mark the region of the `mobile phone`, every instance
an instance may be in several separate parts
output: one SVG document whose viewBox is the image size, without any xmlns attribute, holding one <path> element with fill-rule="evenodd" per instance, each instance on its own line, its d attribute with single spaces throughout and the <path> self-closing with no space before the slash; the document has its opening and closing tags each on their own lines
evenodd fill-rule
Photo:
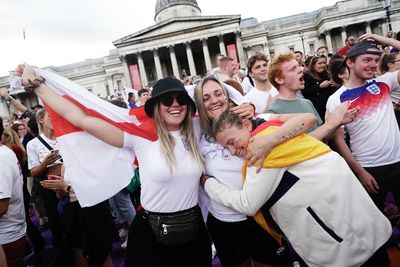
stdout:
<svg viewBox="0 0 400 267">
<path fill-rule="evenodd" d="M 51 153 L 55 155 L 59 155 L 59 150 L 52 150 L 52 152 Z"/>
</svg>

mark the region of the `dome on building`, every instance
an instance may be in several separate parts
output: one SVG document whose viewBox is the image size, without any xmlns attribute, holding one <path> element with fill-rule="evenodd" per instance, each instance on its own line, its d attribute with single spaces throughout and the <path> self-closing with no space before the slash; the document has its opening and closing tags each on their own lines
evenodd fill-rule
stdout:
<svg viewBox="0 0 400 267">
<path fill-rule="evenodd" d="M 196 0 L 157 0 L 155 7 L 155 20 L 157 23 L 161 21 L 169 18 L 187 16 L 201 16 L 201 11 L 198 5 Z"/>
</svg>

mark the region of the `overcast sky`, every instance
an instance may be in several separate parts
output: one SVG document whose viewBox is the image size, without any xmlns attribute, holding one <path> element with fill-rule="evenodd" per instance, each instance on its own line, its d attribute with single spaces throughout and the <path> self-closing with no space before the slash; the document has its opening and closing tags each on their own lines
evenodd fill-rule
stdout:
<svg viewBox="0 0 400 267">
<path fill-rule="evenodd" d="M 14 68 L 19 62 L 26 62 L 41 67 L 52 65 L 57 66 L 81 61 L 91 58 L 96 58 L 108 55 L 109 51 L 114 48 L 112 41 L 138 31 L 154 24 L 155 0 L 4 0 L 0 0 L 0 76 L 8 75 L 8 71 Z M 260 0 L 245 0 L 239 1 L 217 0 L 196 0 L 204 15 L 221 15 L 240 14 L 243 18 L 256 17 L 258 22 L 305 12 L 310 12 L 325 6 L 334 5 L 338 0 L 321 0 L 317 1 L 309 0 L 302 1 L 296 0 L 273 1 Z"/>
</svg>

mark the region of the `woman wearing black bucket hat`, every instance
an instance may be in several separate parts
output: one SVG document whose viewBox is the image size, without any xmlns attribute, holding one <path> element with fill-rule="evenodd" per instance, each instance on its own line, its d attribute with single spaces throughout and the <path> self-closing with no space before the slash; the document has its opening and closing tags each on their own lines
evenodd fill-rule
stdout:
<svg viewBox="0 0 400 267">
<path fill-rule="evenodd" d="M 42 82 L 33 85 L 35 92 L 52 109 L 74 125 L 88 132 L 104 142 L 117 147 L 123 147 L 134 152 L 139 163 L 141 180 L 141 203 L 144 209 L 136 215 L 129 233 L 126 266 L 211 266 L 211 245 L 198 204 L 199 179 L 203 171 L 203 162 L 198 147 L 200 128 L 198 121 L 192 118 L 196 111 L 195 106 L 181 82 L 174 78 L 168 77 L 158 81 L 153 88 L 152 97 L 145 103 L 145 111 L 148 116 L 153 119 L 158 139 L 154 141 L 130 134 L 110 123 L 101 119 L 88 115 L 77 106 L 56 94 Z M 26 68 L 23 77 L 30 76 L 29 82 L 35 81 L 34 71 Z M 17 70 L 22 73 L 23 69 Z"/>
</svg>

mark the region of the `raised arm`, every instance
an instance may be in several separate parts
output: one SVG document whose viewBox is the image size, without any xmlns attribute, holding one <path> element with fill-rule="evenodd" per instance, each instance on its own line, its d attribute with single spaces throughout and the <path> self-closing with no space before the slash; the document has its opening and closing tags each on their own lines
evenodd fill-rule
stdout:
<svg viewBox="0 0 400 267">
<path fill-rule="evenodd" d="M 258 159 L 257 173 L 261 170 L 264 159 L 270 152 L 274 147 L 294 137 L 304 133 L 312 127 L 316 123 L 316 118 L 313 114 L 309 113 L 299 113 L 297 114 L 269 114 L 269 119 L 276 119 L 284 122 L 284 124 L 276 130 L 265 136 L 255 137 L 250 140 L 250 145 L 247 150 L 247 155 L 246 157 L 249 161 L 249 166 L 253 165 Z"/>
<path fill-rule="evenodd" d="M 82 129 L 108 144 L 118 147 L 122 147 L 123 145 L 124 134 L 122 130 L 106 121 L 95 117 L 89 116 L 80 108 L 68 100 L 59 95 L 48 87 L 45 83 L 39 83 L 34 89 L 34 93 L 40 98 L 53 110 L 72 124 L 77 127 Z M 36 73 L 32 67 L 27 65 L 26 67 L 20 65 L 16 70 L 17 74 L 22 74 L 23 79 L 21 84 L 24 86 L 29 87 L 35 79 L 39 79 L 42 77 L 36 77 Z"/>
<path fill-rule="evenodd" d="M 325 142 L 330 140 L 336 133 L 340 126 L 348 123 L 353 121 L 358 112 L 360 108 L 358 107 L 349 110 L 348 108 L 350 104 L 348 102 L 344 102 L 331 111 L 326 111 L 325 119 L 325 123 L 313 131 L 308 134 L 314 137 Z"/>
</svg>

